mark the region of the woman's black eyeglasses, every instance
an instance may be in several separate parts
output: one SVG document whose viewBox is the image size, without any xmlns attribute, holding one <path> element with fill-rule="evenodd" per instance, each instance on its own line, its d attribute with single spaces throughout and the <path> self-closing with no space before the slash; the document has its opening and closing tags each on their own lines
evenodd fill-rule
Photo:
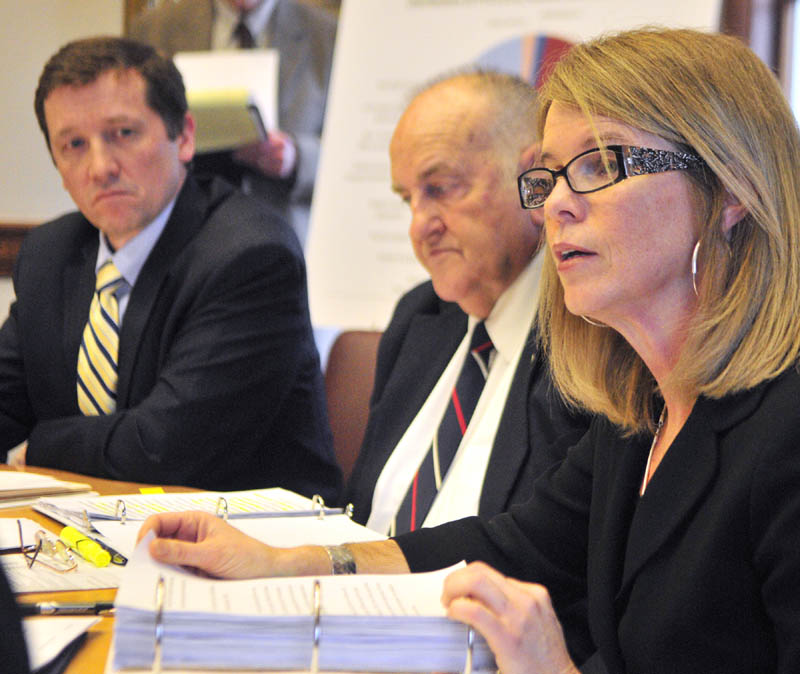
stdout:
<svg viewBox="0 0 800 674">
<path fill-rule="evenodd" d="M 522 207 L 526 209 L 539 208 L 554 189 L 557 178 L 563 176 L 572 191 L 581 194 L 599 191 L 632 176 L 651 174 L 675 170 L 690 170 L 703 167 L 705 163 L 699 156 L 684 152 L 661 150 L 625 145 L 610 145 L 603 148 L 594 148 L 577 155 L 559 170 L 538 167 L 527 170 L 518 177 L 518 186 Z"/>
</svg>

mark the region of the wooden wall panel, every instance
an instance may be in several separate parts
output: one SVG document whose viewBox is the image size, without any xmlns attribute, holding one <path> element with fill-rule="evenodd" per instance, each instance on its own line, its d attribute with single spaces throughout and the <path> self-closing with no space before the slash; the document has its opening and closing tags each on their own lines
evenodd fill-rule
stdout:
<svg viewBox="0 0 800 674">
<path fill-rule="evenodd" d="M 0 223 L 0 277 L 6 277 L 11 276 L 15 259 L 19 251 L 24 236 L 37 224 L 33 223 L 7 223 Z"/>
</svg>

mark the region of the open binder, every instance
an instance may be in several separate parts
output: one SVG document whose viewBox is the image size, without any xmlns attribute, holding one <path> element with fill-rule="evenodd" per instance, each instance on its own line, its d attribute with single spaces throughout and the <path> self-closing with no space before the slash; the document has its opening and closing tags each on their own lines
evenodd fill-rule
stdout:
<svg viewBox="0 0 800 674">
<path fill-rule="evenodd" d="M 320 497 L 316 496 L 310 499 L 282 487 L 231 492 L 197 492 L 154 494 L 137 494 L 76 498 L 40 498 L 33 506 L 35 510 L 66 523 L 81 526 L 87 524 L 86 520 L 143 520 L 151 515 L 170 511 L 201 510 L 226 518 L 266 517 L 273 516 L 301 516 L 321 513 L 328 514 L 341 513 L 343 509 L 326 507 Z"/>
<path fill-rule="evenodd" d="M 281 670 L 398 672 L 403 671 L 465 671 L 495 669 L 494 659 L 484 639 L 462 624 L 448 619 L 439 601 L 444 578 L 451 570 L 421 574 L 308 577 L 230 581 L 201 578 L 181 569 L 157 564 L 146 552 L 147 537 L 133 555 L 117 595 L 114 634 L 114 670 L 137 669 Z"/>
<path fill-rule="evenodd" d="M 386 539 L 382 535 L 356 523 L 351 519 L 352 508 L 327 508 L 319 495 L 310 499 L 283 488 L 268 489 L 231 492 L 196 492 L 161 494 L 136 494 L 94 497 L 42 499 L 34 505 L 35 509 L 63 523 L 74 527 L 108 549 L 114 559 L 118 557 L 124 561 L 133 554 L 139 526 L 146 517 L 154 513 L 185 510 L 201 510 L 230 521 L 232 525 L 252 537 L 274 546 L 283 547 L 308 544 L 334 544 Z"/>
</svg>

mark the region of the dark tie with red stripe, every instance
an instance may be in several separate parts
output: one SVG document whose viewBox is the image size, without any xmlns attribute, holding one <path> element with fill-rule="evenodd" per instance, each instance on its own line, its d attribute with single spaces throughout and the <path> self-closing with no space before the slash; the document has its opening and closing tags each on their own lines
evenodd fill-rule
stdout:
<svg viewBox="0 0 800 674">
<path fill-rule="evenodd" d="M 483 321 L 475 326 L 469 352 L 463 365 L 448 405 L 432 444 L 399 508 L 395 522 L 395 534 L 418 530 L 427 515 L 460 444 L 479 399 L 488 374 L 491 354 L 494 350 Z"/>
</svg>

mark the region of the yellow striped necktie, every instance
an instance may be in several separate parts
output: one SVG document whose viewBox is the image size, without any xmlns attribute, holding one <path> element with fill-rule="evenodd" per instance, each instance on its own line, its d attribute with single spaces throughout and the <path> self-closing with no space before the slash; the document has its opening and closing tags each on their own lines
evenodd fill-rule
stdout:
<svg viewBox="0 0 800 674">
<path fill-rule="evenodd" d="M 119 307 L 115 293 L 124 280 L 112 261 L 108 261 L 98 271 L 96 281 L 96 290 L 92 299 L 87 323 L 84 329 L 78 360 L 77 394 L 79 407 L 84 415 L 110 414 L 116 407 L 118 343 L 119 345 Z"/>
</svg>

